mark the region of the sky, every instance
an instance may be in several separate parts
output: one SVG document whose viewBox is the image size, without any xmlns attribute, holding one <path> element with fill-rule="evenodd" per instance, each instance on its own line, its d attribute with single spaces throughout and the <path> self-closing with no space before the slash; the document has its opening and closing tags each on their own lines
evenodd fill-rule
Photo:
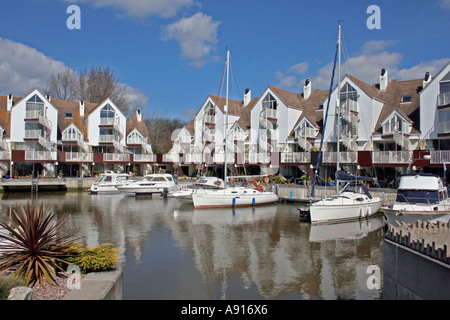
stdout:
<svg viewBox="0 0 450 320">
<path fill-rule="evenodd" d="M 242 100 L 246 88 L 252 89 L 252 97 L 259 97 L 269 85 L 295 92 L 303 92 L 304 79 L 310 79 L 313 90 L 329 88 L 338 32 L 338 21 L 341 21 L 343 34 L 342 75 L 347 73 L 371 84 L 379 82 L 380 69 L 387 68 L 390 79 L 404 80 L 422 78 L 428 71 L 433 77 L 450 59 L 450 0 L 271 0 L 17 0 L 0 0 L 0 95 L 24 96 L 36 88 L 46 94 L 46 82 L 50 75 L 69 68 L 76 72 L 96 66 L 111 68 L 126 87 L 130 102 L 141 109 L 144 116 L 160 116 L 190 121 L 209 95 L 226 95 L 222 79 L 227 50 L 231 51 L 230 99 Z"/>
</svg>

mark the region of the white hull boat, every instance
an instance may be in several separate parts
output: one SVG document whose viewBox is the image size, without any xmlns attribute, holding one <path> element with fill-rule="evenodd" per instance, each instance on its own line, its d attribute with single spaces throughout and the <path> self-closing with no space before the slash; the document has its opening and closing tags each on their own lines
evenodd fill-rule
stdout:
<svg viewBox="0 0 450 320">
<path fill-rule="evenodd" d="M 131 175 L 124 173 L 116 173 L 111 171 L 107 171 L 107 172 L 100 174 L 91 187 L 90 190 L 91 193 L 98 194 L 119 193 L 118 187 L 132 180 Z"/>
<path fill-rule="evenodd" d="M 396 198 L 394 204 L 390 207 L 385 207 L 381 208 L 389 224 L 396 226 L 399 223 L 413 224 L 418 221 L 429 221 L 443 218 L 450 215 L 450 200 L 448 196 L 448 190 L 444 185 L 441 178 L 437 175 L 425 173 L 414 173 L 412 174 L 406 174 L 401 176 Z"/>
<path fill-rule="evenodd" d="M 312 204 L 309 208 L 310 219 L 312 224 L 346 222 L 369 218 L 378 213 L 381 206 L 381 199 L 377 197 L 370 197 L 364 194 L 350 192 L 343 192 L 336 196 L 318 201 Z"/>
<path fill-rule="evenodd" d="M 255 181 L 247 181 L 240 187 L 231 187 L 220 190 L 208 190 L 208 192 L 193 192 L 192 197 L 195 209 L 216 208 L 223 208 L 240 207 L 262 205 L 274 203 L 278 201 L 278 196 L 272 192 L 263 191 L 262 186 L 257 185 Z"/>
<path fill-rule="evenodd" d="M 137 180 L 129 183 L 123 184 L 122 186 L 116 187 L 119 191 L 127 195 L 144 195 L 161 194 L 165 192 L 170 188 L 174 187 L 175 185 L 172 175 L 168 174 L 151 174 L 144 176 L 141 180 Z"/>
<path fill-rule="evenodd" d="M 202 177 L 197 180 L 191 185 L 186 185 L 179 188 L 179 189 L 169 193 L 166 197 L 174 198 L 182 202 L 188 202 L 192 203 L 192 195 L 195 191 L 197 193 L 206 192 L 210 190 L 219 190 L 224 188 L 224 183 L 222 179 L 215 177 Z"/>
</svg>

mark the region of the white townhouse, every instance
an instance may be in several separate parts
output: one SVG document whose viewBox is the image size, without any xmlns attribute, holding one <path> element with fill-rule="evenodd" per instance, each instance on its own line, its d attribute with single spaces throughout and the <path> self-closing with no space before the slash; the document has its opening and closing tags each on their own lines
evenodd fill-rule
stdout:
<svg viewBox="0 0 450 320">
<path fill-rule="evenodd" d="M 25 162 L 30 161 L 34 162 L 37 161 L 43 164 L 43 169 L 40 173 L 44 176 L 54 176 L 56 171 L 57 154 L 56 150 L 58 126 L 58 109 L 51 103 L 49 95 L 45 96 L 35 89 L 16 103 L 12 104 L 8 99 L 7 106 L 7 112 L 10 112 L 10 137 L 11 149 L 21 151 L 19 159 Z"/>
<path fill-rule="evenodd" d="M 450 61 L 432 78 L 428 73 L 424 80 L 423 89 L 420 93 L 420 128 L 422 136 L 425 141 L 427 150 L 431 150 L 431 162 L 437 164 L 441 164 L 450 162 L 450 76 Z"/>
<path fill-rule="evenodd" d="M 22 98 L 13 97 L 12 93 L 7 96 L 0 96 L 0 173 L 3 177 L 9 172 L 11 176 L 27 176 L 32 174 L 47 177 L 54 177 L 58 175 L 80 177 L 92 175 L 106 170 L 123 171 L 131 171 L 144 174 L 152 171 L 152 165 L 156 164 L 157 158 L 152 151 L 146 126 L 139 110 L 128 122 L 125 116 L 111 100 L 107 99 L 100 103 L 91 103 L 84 101 L 66 101 L 56 100 L 47 95 L 43 95 L 39 90 L 34 90 Z"/>
</svg>

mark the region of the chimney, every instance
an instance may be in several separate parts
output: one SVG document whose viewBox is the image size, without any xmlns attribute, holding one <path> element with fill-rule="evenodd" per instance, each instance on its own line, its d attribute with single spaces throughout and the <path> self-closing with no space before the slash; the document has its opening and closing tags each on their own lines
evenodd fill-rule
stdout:
<svg viewBox="0 0 450 320">
<path fill-rule="evenodd" d="M 427 87 L 426 86 L 427 84 L 431 82 L 432 78 L 429 72 L 426 72 L 423 82 L 423 88 Z"/>
<path fill-rule="evenodd" d="M 251 90 L 247 88 L 244 95 L 244 107 L 246 107 L 250 102 L 252 98 L 251 97 Z"/>
<path fill-rule="evenodd" d="M 12 108 L 13 104 L 13 95 L 11 93 L 8 95 L 7 102 L 7 111 L 10 112 Z"/>
<path fill-rule="evenodd" d="M 46 95 L 46 99 L 50 102 L 51 102 L 51 96 L 48 92 Z"/>
<path fill-rule="evenodd" d="M 380 80 L 380 91 L 385 91 L 388 84 L 388 72 L 387 72 L 384 67 L 381 71 Z"/>
<path fill-rule="evenodd" d="M 309 79 L 307 79 L 305 80 L 304 91 L 304 99 L 307 100 L 310 96 L 312 91 L 311 90 L 311 83 Z"/>
<path fill-rule="evenodd" d="M 140 122 L 142 121 L 142 117 L 141 112 L 140 110 L 136 110 L 136 113 L 137 121 Z"/>
<path fill-rule="evenodd" d="M 80 117 L 84 117 L 85 113 L 85 104 L 83 100 L 82 99 L 79 103 L 79 109 Z"/>
</svg>

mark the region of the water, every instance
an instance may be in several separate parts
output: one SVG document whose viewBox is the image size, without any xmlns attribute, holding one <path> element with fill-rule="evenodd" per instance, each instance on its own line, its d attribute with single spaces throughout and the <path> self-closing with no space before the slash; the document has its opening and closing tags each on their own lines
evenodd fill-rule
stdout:
<svg viewBox="0 0 450 320">
<path fill-rule="evenodd" d="M 164 199 L 158 196 L 151 198 L 138 198 L 120 195 L 92 195 L 86 192 L 70 192 L 66 193 L 39 193 L 38 201 L 51 206 L 60 214 L 67 213 L 70 226 L 79 228 L 82 241 L 89 246 L 95 246 L 101 243 L 112 243 L 119 251 L 120 263 L 123 269 L 123 299 L 193 300 L 200 299 L 256 300 L 261 299 L 381 299 L 382 295 L 382 282 L 378 276 L 374 279 L 381 287 L 375 290 L 368 282 L 371 276 L 368 272 L 368 267 L 382 268 L 383 217 L 379 216 L 366 221 L 324 226 L 312 226 L 306 222 L 299 221 L 298 203 L 283 203 L 262 207 L 230 209 L 194 210 L 192 204 L 183 204 L 174 199 Z M 25 205 L 31 195 L 26 193 L 2 195 L 0 220 L 4 218 L 12 206 Z"/>
</svg>

